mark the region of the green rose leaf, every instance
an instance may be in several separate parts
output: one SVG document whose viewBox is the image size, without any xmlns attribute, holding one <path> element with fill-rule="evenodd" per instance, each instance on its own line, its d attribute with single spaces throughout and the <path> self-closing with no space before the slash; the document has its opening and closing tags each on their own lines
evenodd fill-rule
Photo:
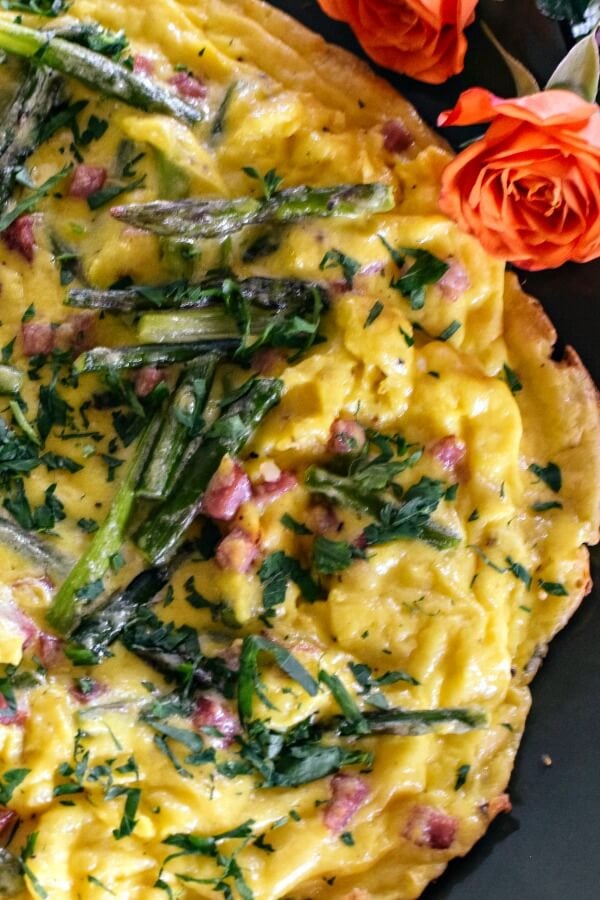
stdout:
<svg viewBox="0 0 600 900">
<path fill-rule="evenodd" d="M 600 72 L 599 54 L 596 39 L 597 27 L 590 34 L 576 43 L 551 76 L 546 86 L 545 90 L 562 88 L 576 93 L 589 102 L 595 102 L 598 91 Z"/>
</svg>

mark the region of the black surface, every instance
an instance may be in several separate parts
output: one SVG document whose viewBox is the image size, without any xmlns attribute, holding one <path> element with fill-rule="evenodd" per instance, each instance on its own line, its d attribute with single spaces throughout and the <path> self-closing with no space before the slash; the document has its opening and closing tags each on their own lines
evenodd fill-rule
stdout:
<svg viewBox="0 0 600 900">
<path fill-rule="evenodd" d="M 424 893 L 426 900 L 600 900 L 600 589 L 587 598 L 567 628 L 552 643 L 549 656 L 533 684 L 533 707 L 510 786 L 513 809 L 511 816 L 500 816 L 466 859 L 453 862 L 444 876 Z M 585 265 L 568 265 L 556 271 L 520 275 L 526 289 L 542 301 L 559 334 L 559 347 L 572 343 L 598 384 L 600 375 L 600 261 Z M 542 84 L 566 49 L 564 34 L 557 25 L 538 15 L 529 0 L 481 0 L 480 6 L 507 47 L 528 64 Z M 469 30 L 470 46 L 465 73 L 440 87 L 422 85 L 373 66 L 410 99 L 428 122 L 433 123 L 439 111 L 451 105 L 462 88 L 477 83 L 508 97 L 513 88 L 499 59 L 476 26 Z M 347 26 L 324 17 L 314 0 L 280 0 L 274 3 L 326 37 L 363 57 L 358 44 Z M 593 575 L 600 586 L 600 553 L 596 553 Z M 549 769 L 541 761 L 546 753 L 554 760 Z"/>
</svg>

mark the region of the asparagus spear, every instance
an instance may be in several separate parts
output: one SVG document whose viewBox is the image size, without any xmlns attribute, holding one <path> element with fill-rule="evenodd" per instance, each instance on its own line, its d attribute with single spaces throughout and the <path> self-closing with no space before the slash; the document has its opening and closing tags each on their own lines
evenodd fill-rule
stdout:
<svg viewBox="0 0 600 900">
<path fill-rule="evenodd" d="M 65 649 L 65 654 L 77 665 L 89 665 L 98 663 L 109 655 L 109 648 L 119 637 L 129 621 L 133 619 L 143 605 L 147 604 L 167 585 L 169 578 L 169 569 L 165 567 L 153 567 L 138 574 L 125 588 L 114 593 L 106 605 L 94 610 L 83 618 L 70 636 L 69 643 Z"/>
<path fill-rule="evenodd" d="M 193 123 L 201 119 L 200 110 L 185 102 L 169 90 L 146 77 L 136 74 L 125 66 L 92 50 L 58 36 L 52 32 L 28 28 L 6 19 L 0 19 L 0 48 L 6 52 L 34 60 L 38 65 L 44 65 L 77 79 L 96 91 L 115 98 L 127 104 L 147 111 L 169 114 Z"/>
<path fill-rule="evenodd" d="M 186 342 L 182 343 L 135 345 L 112 348 L 106 347 L 96 347 L 80 355 L 73 364 L 74 374 L 80 374 L 108 370 L 133 369 L 148 366 L 164 366 L 184 362 L 201 357 L 214 350 L 230 351 L 238 348 L 239 340 L 228 339 L 219 341 Z"/>
<path fill-rule="evenodd" d="M 18 172 L 26 159 L 32 154 L 39 144 L 40 127 L 60 97 L 62 86 L 62 79 L 46 68 L 33 68 L 29 67 L 24 79 L 4 117 L 0 139 L 0 211 L 12 194 Z"/>
<path fill-rule="evenodd" d="M 253 432 L 269 410 L 279 402 L 283 385 L 278 379 L 252 379 L 248 392 L 228 407 L 224 414 L 215 422 L 207 433 L 203 442 L 185 463 L 169 497 L 153 511 L 151 515 L 140 527 L 134 537 L 137 546 L 154 565 L 169 559 L 186 530 L 199 512 L 203 494 L 225 455 L 236 456 L 250 438 Z"/>
<path fill-rule="evenodd" d="M 41 567 L 49 574 L 60 579 L 65 577 L 71 567 L 72 563 L 56 549 L 4 517 L 0 517 L 0 543 L 6 546 L 24 558 Z"/>
<path fill-rule="evenodd" d="M 72 569 L 55 596 L 47 617 L 51 625 L 61 633 L 66 633 L 71 627 L 77 614 L 77 608 L 81 601 L 81 595 L 88 586 L 101 580 L 109 566 L 111 559 L 121 548 L 135 499 L 135 491 L 155 439 L 159 421 L 155 419 L 146 428 L 139 441 L 122 482 L 114 497 L 106 518 L 94 536 L 86 551 Z"/>
<path fill-rule="evenodd" d="M 204 309 L 169 312 L 147 313 L 142 316 L 138 325 L 138 334 L 141 341 L 155 344 L 204 340 L 207 341 L 240 340 L 239 329 L 234 319 L 220 307 L 205 307 Z M 277 322 L 277 316 L 263 311 L 256 311 L 250 318 L 249 334 L 254 335 L 261 334 L 268 326 Z"/>
<path fill-rule="evenodd" d="M 391 210 L 394 205 L 393 190 L 385 184 L 374 183 L 358 185 L 341 185 L 319 188 L 304 186 L 278 191 L 268 198 L 243 197 L 230 200 L 205 200 L 191 199 L 176 201 L 162 201 L 113 207 L 112 215 L 128 224 L 151 231 L 159 235 L 192 238 L 205 238 L 224 237 L 240 230 L 246 226 L 264 223 L 287 223 L 311 217 L 338 217 L 355 218 Z"/>
<path fill-rule="evenodd" d="M 138 495 L 152 499 L 159 499 L 169 494 L 191 438 L 195 437 L 194 430 L 203 412 L 219 358 L 217 354 L 212 354 L 187 368 L 164 417 L 152 454 L 143 474 L 138 490 Z"/>
<path fill-rule="evenodd" d="M 327 294 L 324 288 L 316 283 L 297 279 L 284 279 L 256 277 L 240 280 L 227 276 L 221 277 L 217 276 L 195 283 L 179 281 L 157 286 L 137 286 L 116 290 L 74 289 L 70 291 L 65 303 L 70 307 L 103 309 L 119 312 L 132 312 L 161 309 L 198 309 L 222 301 L 234 291 L 238 292 L 242 300 L 255 306 L 267 309 L 284 310 L 291 304 L 303 305 L 309 302 L 316 292 L 321 298 L 323 305 L 327 303 Z"/>
</svg>

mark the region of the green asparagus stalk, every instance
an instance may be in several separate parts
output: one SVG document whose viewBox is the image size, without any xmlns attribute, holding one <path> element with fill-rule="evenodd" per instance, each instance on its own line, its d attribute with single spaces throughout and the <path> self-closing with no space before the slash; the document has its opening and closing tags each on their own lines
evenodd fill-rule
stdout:
<svg viewBox="0 0 600 900">
<path fill-rule="evenodd" d="M 130 225 L 151 231 L 159 235 L 186 238 L 209 238 L 224 237 L 250 225 L 265 223 L 288 223 L 312 217 L 333 217 L 358 218 L 374 213 L 386 212 L 394 207 L 393 189 L 383 184 L 375 183 L 359 185 L 343 185 L 319 188 L 304 186 L 279 191 L 268 198 L 243 197 L 230 200 L 198 200 L 162 201 L 113 207 L 111 214 Z"/>
<path fill-rule="evenodd" d="M 326 306 L 327 296 L 325 289 L 316 283 L 297 279 L 283 279 L 260 277 L 253 277 L 239 281 L 231 277 L 211 277 L 197 283 L 181 281 L 155 286 L 135 286 L 117 290 L 74 289 L 69 292 L 66 303 L 70 307 L 103 309 L 123 313 L 163 309 L 198 309 L 223 301 L 234 291 L 239 293 L 241 300 L 255 306 L 272 310 L 285 310 L 290 305 L 299 306 L 308 304 L 316 293 L 320 295 L 322 303 Z"/>
<path fill-rule="evenodd" d="M 179 312 L 168 312 L 148 313 L 142 316 L 138 325 L 138 335 L 141 341 L 156 344 L 180 342 L 240 340 L 240 332 L 235 320 L 219 307 L 206 307 L 198 310 L 186 310 Z M 265 311 L 256 311 L 251 316 L 249 334 L 256 335 L 261 333 L 272 323 L 276 322 L 276 316 Z"/>
<path fill-rule="evenodd" d="M 159 367 L 181 363 L 196 359 L 216 350 L 228 351 L 235 350 L 239 344 L 239 339 L 235 340 L 190 342 L 167 344 L 154 344 L 126 346 L 113 348 L 105 347 L 96 347 L 80 355 L 73 364 L 74 374 L 80 374 L 109 370 L 134 369 L 146 366 Z"/>
<path fill-rule="evenodd" d="M 0 395 L 14 394 L 18 393 L 22 385 L 24 377 L 23 373 L 19 370 L 9 365 L 0 365 Z"/>
<path fill-rule="evenodd" d="M 219 358 L 218 354 L 212 354 L 187 368 L 168 408 L 164 418 L 149 461 L 144 471 L 137 493 L 141 496 L 151 499 L 161 499 L 169 494 L 190 442 L 196 436 L 195 432 L 205 406 Z"/>
<path fill-rule="evenodd" d="M 167 585 L 169 578 L 169 570 L 165 567 L 153 567 L 138 574 L 125 588 L 114 593 L 107 604 L 84 616 L 70 636 L 69 644 L 65 647 L 65 654 L 77 665 L 89 665 L 98 663 L 111 654 L 109 648 L 120 636 L 127 624 L 132 620 L 142 607 L 150 602 Z"/>
<path fill-rule="evenodd" d="M 0 544 L 8 547 L 23 558 L 40 567 L 51 576 L 58 579 L 64 578 L 72 567 L 72 562 L 47 542 L 38 538 L 6 518 L 0 516 Z"/>
<path fill-rule="evenodd" d="M 139 441 L 120 486 L 113 499 L 108 514 L 83 555 L 77 562 L 56 594 L 47 617 L 50 624 L 61 633 L 68 633 L 77 615 L 82 594 L 89 585 L 100 582 L 109 567 L 112 558 L 122 547 L 135 499 L 135 492 L 142 472 L 155 440 L 159 422 L 156 418 L 146 428 Z"/>
<path fill-rule="evenodd" d="M 152 564 L 158 564 L 168 560 L 178 545 L 186 530 L 199 512 L 203 494 L 224 457 L 237 455 L 250 438 L 255 429 L 270 409 L 279 402 L 283 385 L 278 379 L 253 379 L 248 392 L 231 405 L 219 419 L 212 425 L 198 449 L 185 462 L 173 489 L 168 498 L 156 508 L 135 534 L 134 539 L 138 547 Z"/>
<path fill-rule="evenodd" d="M 33 153 L 39 144 L 40 127 L 59 98 L 62 90 L 62 79 L 54 73 L 45 68 L 29 68 L 23 81 L 2 121 L 2 131 L 0 137 L 0 210 L 2 210 L 12 194 L 18 172 L 27 158 Z"/>
<path fill-rule="evenodd" d="M 28 28 L 3 18 L 0 21 L 0 50 L 33 60 L 39 65 L 43 65 L 79 80 L 92 89 L 130 105 L 147 111 L 168 114 L 192 122 L 200 120 L 201 111 L 185 102 L 169 90 L 146 77 L 136 74 L 125 66 L 92 50 L 58 36 L 52 32 Z"/>
</svg>

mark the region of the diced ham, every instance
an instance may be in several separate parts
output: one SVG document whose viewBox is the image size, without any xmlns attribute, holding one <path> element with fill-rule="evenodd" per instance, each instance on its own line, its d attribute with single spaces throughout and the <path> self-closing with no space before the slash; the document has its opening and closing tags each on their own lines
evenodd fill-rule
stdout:
<svg viewBox="0 0 600 900">
<path fill-rule="evenodd" d="M 206 98 L 208 91 L 206 85 L 202 83 L 199 79 L 186 72 L 178 72 L 169 78 L 169 84 L 173 86 L 181 97 L 192 100 L 201 100 Z"/>
<path fill-rule="evenodd" d="M 21 333 L 24 352 L 27 356 L 31 356 L 50 353 L 54 347 L 54 330 L 49 323 L 39 323 L 29 322 L 21 326 Z"/>
<path fill-rule="evenodd" d="M 316 504 L 310 508 L 308 514 L 309 526 L 313 532 L 322 535 L 331 531 L 337 530 L 340 524 L 340 521 L 335 511 L 331 506 L 324 504 Z"/>
<path fill-rule="evenodd" d="M 466 459 L 466 447 L 464 443 L 453 435 L 448 435 L 428 447 L 428 451 L 442 466 L 450 474 L 460 476 L 464 475 L 464 471 Z"/>
<path fill-rule="evenodd" d="M 198 699 L 192 718 L 193 726 L 198 730 L 205 728 L 215 728 L 220 734 L 214 736 L 214 745 L 222 748 L 230 746 L 236 736 L 241 733 L 241 726 L 237 715 L 231 710 L 227 704 L 219 699 L 207 696 L 203 696 Z"/>
<path fill-rule="evenodd" d="M 136 54 L 134 57 L 134 65 L 133 69 L 134 73 L 149 76 L 153 75 L 155 71 L 155 65 L 154 60 L 142 54 Z"/>
<path fill-rule="evenodd" d="M 75 169 L 69 188 L 69 195 L 73 197 L 86 199 L 94 193 L 102 188 L 106 180 L 107 175 L 107 171 L 104 167 L 92 166 L 80 164 Z"/>
<path fill-rule="evenodd" d="M 166 376 L 166 371 L 150 366 L 139 369 L 136 373 L 134 379 L 134 389 L 137 396 L 141 398 L 147 397 L 154 389 L 158 384 L 165 380 Z"/>
<path fill-rule="evenodd" d="M 217 471 L 210 480 L 202 501 L 201 509 L 204 514 L 214 519 L 222 521 L 231 521 L 235 516 L 240 506 L 251 498 L 252 494 L 251 483 L 243 467 L 239 461 L 226 455 Z"/>
<path fill-rule="evenodd" d="M 297 487 L 298 483 L 297 477 L 293 472 L 285 471 L 279 473 L 278 477 L 273 480 L 266 480 L 254 485 L 253 490 L 255 499 L 259 506 L 263 506 L 279 498 L 284 494 Z"/>
<path fill-rule="evenodd" d="M 245 573 L 250 569 L 258 554 L 258 547 L 251 537 L 243 529 L 235 528 L 229 534 L 225 536 L 216 549 L 216 561 L 221 569 Z"/>
<path fill-rule="evenodd" d="M 77 702 L 83 705 L 87 704 L 93 700 L 104 694 L 107 690 L 106 686 L 102 684 L 95 679 L 91 678 L 86 678 L 86 691 L 82 690 L 75 682 L 70 689 L 70 694 Z"/>
<path fill-rule="evenodd" d="M 4 807 L 0 807 L 0 841 L 1 841 L 8 836 L 14 827 L 18 820 L 18 816 L 15 812 Z"/>
<path fill-rule="evenodd" d="M 469 276 L 466 270 L 461 263 L 456 260 L 449 259 L 447 262 L 449 267 L 437 284 L 440 289 L 445 300 L 451 303 L 456 302 L 464 292 L 470 288 L 471 284 Z"/>
<path fill-rule="evenodd" d="M 354 453 L 360 451 L 366 442 L 366 437 L 364 428 L 355 421 L 338 418 L 332 424 L 330 430 L 330 436 L 328 444 L 328 450 L 333 453 L 340 454 Z"/>
<path fill-rule="evenodd" d="M 455 838 L 458 828 L 458 819 L 437 808 L 426 805 L 417 805 L 412 810 L 404 830 L 403 836 L 417 846 L 430 848 L 436 850 L 445 850 L 451 846 Z"/>
<path fill-rule="evenodd" d="M 70 350 L 77 354 L 91 348 L 95 341 L 94 335 L 96 320 L 94 313 L 90 312 L 84 312 L 71 315 L 55 329 L 55 348 L 64 351 Z"/>
<path fill-rule="evenodd" d="M 36 245 L 33 231 L 34 217 L 30 214 L 24 214 L 18 218 L 6 229 L 2 233 L 2 237 L 9 249 L 16 251 L 30 263 L 33 261 Z"/>
<path fill-rule="evenodd" d="M 48 323 L 39 323 L 33 322 L 22 324 L 21 331 L 25 355 L 31 356 L 42 354 L 49 354 L 52 350 L 57 349 L 64 351 L 71 350 L 77 353 L 90 348 L 94 343 L 94 330 L 96 319 L 94 314 L 90 312 L 71 314 L 65 321 L 55 327 Z"/>
<path fill-rule="evenodd" d="M 340 834 L 344 830 L 356 812 L 368 798 L 370 791 L 368 783 L 365 779 L 358 776 L 342 773 L 335 774 L 330 782 L 331 794 L 331 799 L 324 811 L 323 819 L 327 829 Z"/>
<path fill-rule="evenodd" d="M 59 638 L 40 629 L 37 639 L 37 652 L 41 661 L 45 668 L 50 669 L 54 667 L 63 659 L 62 642 Z"/>
<path fill-rule="evenodd" d="M 401 121 L 394 119 L 384 123 L 382 127 L 382 133 L 384 137 L 384 147 L 388 152 L 395 153 L 400 153 L 407 149 L 413 142 L 413 138 Z"/>
<path fill-rule="evenodd" d="M 22 725 L 27 721 L 28 715 L 26 711 L 17 709 L 16 712 L 9 712 L 9 705 L 4 696 L 0 692 L 0 726 L 18 725 Z"/>
</svg>

